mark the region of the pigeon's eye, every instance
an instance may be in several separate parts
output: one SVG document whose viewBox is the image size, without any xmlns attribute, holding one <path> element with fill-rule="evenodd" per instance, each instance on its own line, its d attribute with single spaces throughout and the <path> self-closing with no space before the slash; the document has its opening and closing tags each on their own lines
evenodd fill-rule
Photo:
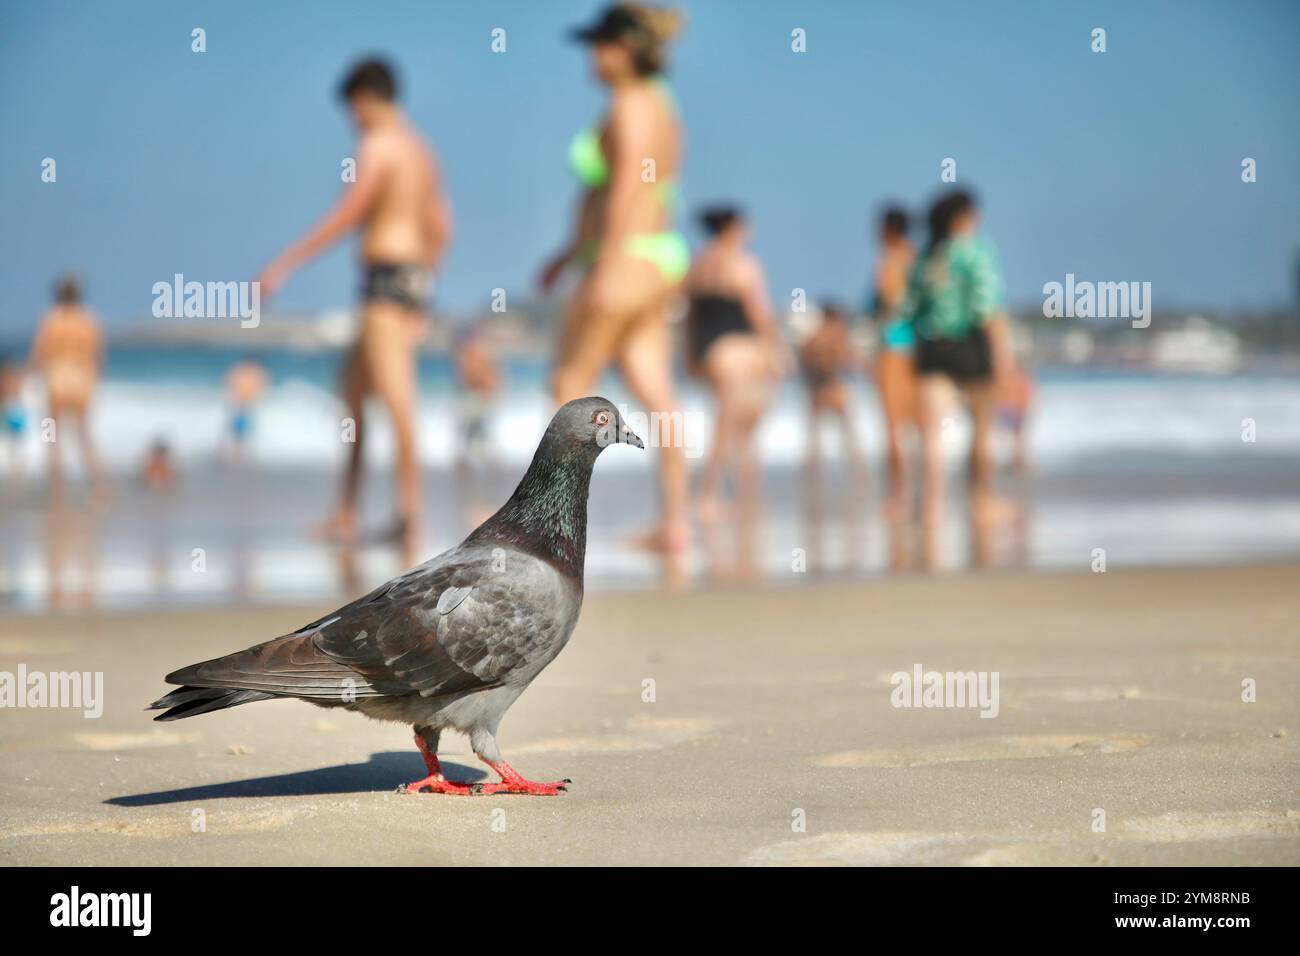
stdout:
<svg viewBox="0 0 1300 956">
<path fill-rule="evenodd" d="M 610 417 L 607 411 L 601 410 L 596 412 L 593 418 L 593 423 L 600 427 L 604 427 L 608 425 L 610 420 Z"/>
</svg>

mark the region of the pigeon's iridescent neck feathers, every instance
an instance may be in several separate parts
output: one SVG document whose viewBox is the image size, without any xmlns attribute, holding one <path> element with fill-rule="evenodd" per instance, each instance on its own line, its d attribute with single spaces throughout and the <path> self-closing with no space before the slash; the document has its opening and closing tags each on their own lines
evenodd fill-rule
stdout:
<svg viewBox="0 0 1300 956">
<path fill-rule="evenodd" d="M 508 502 L 468 537 L 465 544 L 495 543 L 515 548 L 547 561 L 582 588 L 585 557 L 587 508 L 592 470 L 599 449 L 567 446 L 558 436 L 548 434 L 539 447 L 527 471 Z"/>
</svg>

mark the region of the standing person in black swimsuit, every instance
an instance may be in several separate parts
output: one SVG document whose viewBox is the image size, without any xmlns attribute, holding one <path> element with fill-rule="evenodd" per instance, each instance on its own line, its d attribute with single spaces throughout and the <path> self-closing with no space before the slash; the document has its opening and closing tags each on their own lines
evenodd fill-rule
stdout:
<svg viewBox="0 0 1300 956">
<path fill-rule="evenodd" d="M 421 509 L 415 418 L 418 390 L 416 350 L 425 328 L 434 272 L 444 256 L 450 238 L 450 213 L 435 153 L 407 119 L 397 101 L 396 82 L 391 68 L 381 60 L 366 60 L 351 70 L 339 91 L 360 133 L 356 159 L 356 178 L 330 212 L 312 230 L 281 253 L 259 276 L 263 300 L 270 297 L 295 270 L 355 230 L 359 232 L 362 272 L 360 333 L 345 362 L 342 387 L 355 430 L 339 505 L 320 530 L 325 537 L 354 541 L 363 445 L 363 404 L 369 394 L 379 397 L 390 414 L 397 442 L 398 514 L 388 536 L 411 554 L 418 543 Z"/>
<path fill-rule="evenodd" d="M 702 521 L 711 522 L 722 518 L 722 482 L 730 476 L 741 502 L 757 501 L 758 469 L 753 447 L 754 431 L 769 400 L 773 384 L 786 365 L 786 349 L 774 319 L 761 264 L 746 248 L 748 227 L 739 210 L 728 206 L 705 210 L 700 219 L 711 240 L 695 257 L 683 285 L 690 301 L 687 326 L 690 369 L 708 383 L 717 402 L 717 418 L 713 444 L 699 487 L 699 512 Z"/>
</svg>

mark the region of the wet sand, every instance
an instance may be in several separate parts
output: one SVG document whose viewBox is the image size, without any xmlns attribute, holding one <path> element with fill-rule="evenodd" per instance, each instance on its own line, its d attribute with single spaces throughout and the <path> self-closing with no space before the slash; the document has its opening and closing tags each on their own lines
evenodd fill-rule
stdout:
<svg viewBox="0 0 1300 956">
<path fill-rule="evenodd" d="M 0 617 L 0 669 L 104 671 L 104 716 L 54 709 L 0 710 L 0 864 L 692 864 L 1247 865 L 1300 863 L 1300 589 L 1300 564 L 1215 569 L 1112 570 L 1104 574 L 1007 572 L 684 594 L 591 595 L 573 642 L 506 716 L 499 739 L 508 760 L 534 779 L 573 778 L 571 792 L 556 798 L 398 795 L 395 786 L 423 774 L 407 728 L 293 702 L 262 703 L 175 723 L 155 724 L 141 708 L 161 692 L 167 670 L 292 630 L 328 607 Z M 999 715 L 984 720 L 974 708 L 894 708 L 890 674 L 924 670 L 999 672 Z M 465 740 L 448 735 L 442 751 L 451 776 L 482 776 Z M 1242 702 L 1244 679 L 1257 682 L 1257 702 Z"/>
<path fill-rule="evenodd" d="M 747 576 L 779 583 L 789 577 L 794 548 L 806 553 L 809 574 L 860 579 L 906 570 L 1087 570 L 1094 547 L 1105 547 L 1109 567 L 1229 564 L 1300 559 L 1300 502 L 1295 487 L 1300 458 L 1251 456 L 1243 458 L 1199 458 L 1143 463 L 1124 460 L 1124 473 L 1106 472 L 1113 464 L 1081 462 L 1064 472 L 1004 477 L 1003 487 L 1023 508 L 1018 519 L 979 534 L 967 519 L 960 477 L 954 474 L 944 520 L 927 536 L 913 520 L 897 525 L 887 519 L 878 467 L 865 487 L 851 488 L 837 462 L 827 466 L 822 495 L 807 494 L 799 467 L 765 466 L 763 505 L 753 525 L 740 533 L 700 534 L 684 568 L 690 580 L 707 586 Z M 117 481 L 109 507 L 96 511 L 79 499 L 67 510 L 45 509 L 45 494 L 34 481 L 22 486 L 0 479 L 0 612 L 95 606 L 120 609 L 203 604 L 336 604 L 455 544 L 508 498 L 520 474 L 506 466 L 467 475 L 427 469 L 423 485 L 428 512 L 423 546 L 405 563 L 392 546 L 373 542 L 374 533 L 392 527 L 392 476 L 377 470 L 364 485 L 361 546 L 347 551 L 313 539 L 310 531 L 337 501 L 337 474 L 304 470 L 244 470 L 215 465 L 185 473 L 170 493 L 150 493 L 128 480 Z M 646 457 L 626 467 L 598 465 L 589 505 L 588 580 L 592 590 L 652 588 L 665 577 L 657 559 L 630 544 L 657 521 L 659 500 L 654 464 Z M 205 555 L 201 571 L 195 569 L 196 548 Z"/>
</svg>

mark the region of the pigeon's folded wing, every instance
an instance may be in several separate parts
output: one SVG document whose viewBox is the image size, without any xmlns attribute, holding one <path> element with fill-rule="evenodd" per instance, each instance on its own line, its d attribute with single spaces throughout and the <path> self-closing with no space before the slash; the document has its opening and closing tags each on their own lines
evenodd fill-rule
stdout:
<svg viewBox="0 0 1300 956">
<path fill-rule="evenodd" d="M 467 693 L 501 685 L 545 651 L 551 627 L 537 619 L 537 610 L 554 585 L 553 574 L 533 559 L 523 557 L 511 562 L 510 572 L 499 569 L 496 557 L 464 555 L 458 560 L 419 569 L 393 582 L 377 600 L 358 602 L 319 624 L 312 637 L 313 645 L 326 656 L 356 671 L 379 693 L 394 695 L 417 693 L 425 697 Z"/>
<path fill-rule="evenodd" d="M 290 634 L 223 657 L 188 666 L 166 675 L 166 682 L 195 688 L 224 688 L 257 691 L 276 696 L 289 696 L 325 701 L 346 701 L 379 696 L 382 692 L 371 685 L 361 672 L 320 650 L 315 641 L 322 628 L 337 623 L 365 620 L 374 615 L 384 597 L 422 569 L 417 568 L 338 610 Z M 167 700 L 169 705 L 184 701 L 174 693 Z"/>
</svg>

